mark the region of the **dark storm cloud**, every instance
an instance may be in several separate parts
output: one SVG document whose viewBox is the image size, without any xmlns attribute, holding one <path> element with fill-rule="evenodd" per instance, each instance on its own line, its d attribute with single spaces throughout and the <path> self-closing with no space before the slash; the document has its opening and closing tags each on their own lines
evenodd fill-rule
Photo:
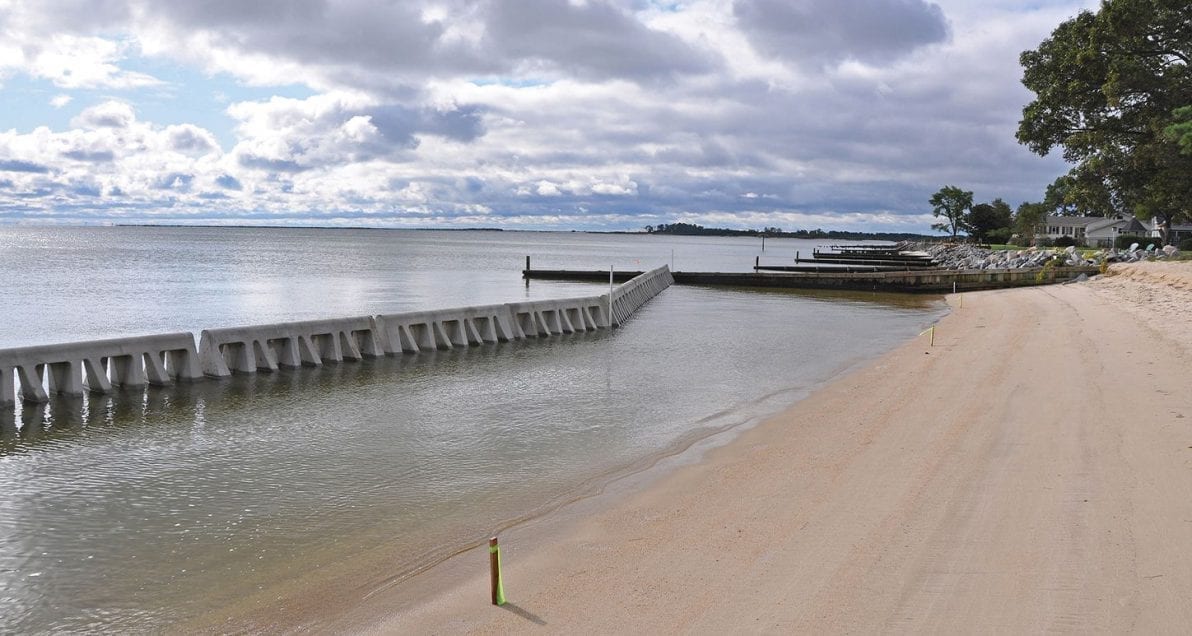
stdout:
<svg viewBox="0 0 1192 636">
<path fill-rule="evenodd" d="M 487 41 L 489 46 L 507 59 L 542 63 L 587 78 L 622 78 L 636 80 L 712 71 L 716 61 L 710 54 L 693 48 L 673 35 L 653 30 L 619 8 L 603 1 L 595 0 L 579 5 L 559 0 L 491 0 L 487 13 Z"/>
<path fill-rule="evenodd" d="M 476 105 L 463 105 L 451 110 L 441 111 L 423 111 L 421 122 L 421 131 L 459 141 L 466 142 L 474 141 L 485 134 L 485 130 L 482 119 L 484 108 Z"/>
<path fill-rule="evenodd" d="M 872 63 L 897 58 L 925 45 L 947 41 L 949 28 L 942 9 L 938 5 L 920 0 L 734 0 L 733 11 L 738 23 L 760 51 L 803 65 L 831 64 L 847 59 L 855 59 Z"/>
<path fill-rule="evenodd" d="M 352 111 L 345 111 L 334 115 L 343 122 L 355 116 L 367 116 L 385 139 L 394 145 L 413 148 L 417 145 L 415 135 L 421 133 L 438 135 L 460 141 L 472 141 L 485 134 L 481 118 L 482 108 L 472 105 L 467 105 L 444 111 L 411 108 L 401 105 L 393 104 Z"/>
<path fill-rule="evenodd" d="M 366 68 L 375 73 L 408 73 L 420 75 L 453 68 L 470 72 L 486 72 L 498 69 L 494 62 L 465 42 L 444 39 L 446 26 L 438 21 L 423 21 L 421 2 L 380 2 L 365 0 L 348 0 L 339 2 L 272 0 L 245 2 L 238 0 L 213 0 L 205 2 L 148 2 L 144 8 L 147 14 L 167 21 L 181 32 L 204 31 L 217 45 L 244 52 L 264 54 L 324 68 Z"/>
<path fill-rule="evenodd" d="M 31 14 L 34 18 L 44 22 L 43 27 L 58 30 L 72 31 L 81 33 L 100 32 L 126 23 L 132 16 L 132 8 L 128 0 L 38 0 L 38 12 Z M 0 21 L 4 17 L 0 12 Z"/>
<path fill-rule="evenodd" d="M 525 68 L 570 74 L 590 79 L 622 78 L 636 81 L 711 71 L 717 65 L 713 54 L 692 47 L 673 35 L 648 28 L 628 12 L 607 0 L 592 0 L 578 5 L 564 0 L 455 0 L 447 4 L 443 20 L 424 19 L 422 2 L 378 2 L 366 0 L 292 2 L 277 0 L 245 3 L 239 0 L 145 3 L 145 14 L 165 21 L 180 33 L 203 32 L 218 46 L 249 53 L 263 54 L 323 69 L 325 81 L 358 86 L 396 85 L 411 78 L 432 75 L 503 75 Z M 481 32 L 479 39 L 451 37 L 450 28 L 471 19 Z"/>
</svg>

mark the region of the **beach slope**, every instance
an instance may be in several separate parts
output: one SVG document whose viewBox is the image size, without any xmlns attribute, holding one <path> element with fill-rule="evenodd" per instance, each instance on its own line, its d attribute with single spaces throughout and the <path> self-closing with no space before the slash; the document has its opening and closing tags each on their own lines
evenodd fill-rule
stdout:
<svg viewBox="0 0 1192 636">
<path fill-rule="evenodd" d="M 507 607 L 488 606 L 487 553 L 482 547 L 373 596 L 341 622 L 323 627 L 394 633 L 853 632 L 1178 632 L 1192 623 L 1192 408 L 1188 364 L 1192 348 L 1192 269 L 1182 264 L 1142 264 L 1089 283 L 975 293 L 949 297 L 953 311 L 939 323 L 933 348 L 924 336 L 833 383 L 721 448 L 638 489 L 553 525 L 549 520 L 504 533 Z"/>
</svg>

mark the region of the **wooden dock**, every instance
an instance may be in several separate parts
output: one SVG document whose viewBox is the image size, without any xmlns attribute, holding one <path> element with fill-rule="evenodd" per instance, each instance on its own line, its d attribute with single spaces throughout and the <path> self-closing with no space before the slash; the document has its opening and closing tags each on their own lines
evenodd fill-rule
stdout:
<svg viewBox="0 0 1192 636">
<path fill-rule="evenodd" d="M 1091 277 L 1099 272 L 1098 267 L 1060 267 L 1045 269 L 1001 269 L 979 270 L 914 269 L 893 271 L 866 271 L 862 268 L 822 268 L 818 271 L 692 272 L 673 272 L 675 284 L 687 285 L 777 288 L 826 289 L 913 293 L 944 293 L 1017 287 L 1059 283 L 1074 279 L 1083 274 Z M 525 279 L 587 281 L 608 283 L 609 270 L 528 270 L 522 270 Z M 617 281 L 628 280 L 641 273 L 633 271 L 617 272 L 613 274 Z"/>
</svg>

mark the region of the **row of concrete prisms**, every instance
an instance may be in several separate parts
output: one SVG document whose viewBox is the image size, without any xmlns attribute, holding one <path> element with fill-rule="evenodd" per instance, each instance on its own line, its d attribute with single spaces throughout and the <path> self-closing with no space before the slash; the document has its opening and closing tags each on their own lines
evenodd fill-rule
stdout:
<svg viewBox="0 0 1192 636">
<path fill-rule="evenodd" d="M 194 336 L 188 332 L 15 348 L 0 350 L 0 404 L 14 404 L 18 392 L 23 402 L 47 402 L 52 395 L 79 396 L 86 392 L 109 393 L 122 386 L 167 385 L 177 382 L 289 367 L 320 366 L 324 363 L 469 346 L 609 328 L 619 325 L 648 300 L 674 282 L 668 267 L 664 266 L 642 274 L 603 295 L 440 310 L 203 330 L 196 350 Z"/>
</svg>

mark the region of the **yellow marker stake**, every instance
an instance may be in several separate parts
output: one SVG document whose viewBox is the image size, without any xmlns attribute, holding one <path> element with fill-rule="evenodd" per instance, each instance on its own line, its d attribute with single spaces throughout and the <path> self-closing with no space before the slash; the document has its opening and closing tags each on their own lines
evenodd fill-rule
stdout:
<svg viewBox="0 0 1192 636">
<path fill-rule="evenodd" d="M 934 346 L 934 339 L 935 325 L 932 325 L 930 328 L 920 333 L 920 336 L 925 335 L 930 335 L 930 346 Z"/>
<path fill-rule="evenodd" d="M 501 606 L 505 604 L 506 600 L 504 595 L 500 569 L 500 555 L 497 537 L 492 537 L 489 542 L 491 585 L 491 601 L 493 605 Z"/>
</svg>

